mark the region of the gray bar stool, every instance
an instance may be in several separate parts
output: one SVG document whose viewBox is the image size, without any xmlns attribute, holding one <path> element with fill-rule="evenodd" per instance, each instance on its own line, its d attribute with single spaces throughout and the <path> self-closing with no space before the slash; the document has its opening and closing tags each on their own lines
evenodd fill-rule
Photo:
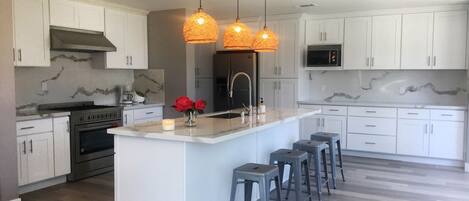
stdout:
<svg viewBox="0 0 469 201">
<path fill-rule="evenodd" d="M 276 181 L 275 182 L 277 196 L 277 200 L 281 201 L 280 192 L 280 187 L 279 170 L 277 166 L 271 165 L 267 165 L 251 163 L 248 163 L 233 170 L 233 175 L 231 191 L 230 201 L 235 201 L 235 198 L 237 186 L 238 183 L 244 183 L 245 191 L 245 201 L 251 201 L 252 193 L 253 183 L 259 183 L 260 201 L 270 201 L 270 185 L 272 180 Z M 245 180 L 240 182 L 239 180 Z"/>
<path fill-rule="evenodd" d="M 326 142 L 329 146 L 329 151 L 331 164 L 332 180 L 333 188 L 336 189 L 337 167 L 339 167 L 341 172 L 342 179 L 345 183 L 344 171 L 343 167 L 342 154 L 340 138 L 340 135 L 335 133 L 319 132 L 312 134 L 310 138 L 315 141 L 322 141 Z M 335 145 L 337 146 L 337 152 L 339 159 L 339 165 L 337 166 L 336 152 Z"/>
<path fill-rule="evenodd" d="M 328 146 L 325 142 L 305 140 L 299 140 L 293 144 L 293 149 L 297 150 L 306 151 L 309 155 L 309 164 L 314 163 L 315 178 L 316 188 L 319 201 L 322 199 L 322 186 L 326 184 L 329 196 L 330 194 L 329 181 L 327 169 L 326 150 Z M 321 165 L 321 157 L 325 174 L 324 178 L 321 177 L 322 172 Z"/>
<path fill-rule="evenodd" d="M 311 195 L 311 187 L 309 179 L 309 175 L 308 156 L 307 152 L 296 150 L 280 149 L 270 154 L 270 164 L 273 165 L 276 163 L 278 165 L 280 178 L 280 188 L 282 188 L 282 183 L 284 168 L 285 164 L 290 166 L 290 174 L 289 181 L 291 181 L 294 175 L 295 186 L 294 184 L 295 190 L 296 200 L 300 201 L 301 187 L 301 182 L 302 170 L 305 174 L 305 179 L 306 183 L 308 196 L 310 201 L 312 200 Z M 285 199 L 288 199 L 291 186 L 291 182 L 289 182 L 287 194 Z"/>
</svg>

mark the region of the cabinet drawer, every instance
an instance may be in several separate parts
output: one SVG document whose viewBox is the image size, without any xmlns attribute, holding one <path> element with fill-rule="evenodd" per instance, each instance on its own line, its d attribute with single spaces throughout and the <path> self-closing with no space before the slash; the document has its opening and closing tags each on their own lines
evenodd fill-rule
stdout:
<svg viewBox="0 0 469 201">
<path fill-rule="evenodd" d="M 398 116 L 399 118 L 408 119 L 423 119 L 423 120 L 431 118 L 430 117 L 430 112 L 429 110 L 421 109 L 398 109 Z"/>
<path fill-rule="evenodd" d="M 325 105 L 323 106 L 322 107 L 322 112 L 323 114 L 332 115 L 337 115 L 346 116 L 347 114 L 347 107 L 345 106 L 331 106 Z"/>
<path fill-rule="evenodd" d="M 152 108 L 138 109 L 134 110 L 134 120 L 147 119 L 158 117 L 162 116 L 162 108 L 160 107 L 154 107 L 156 108 Z"/>
<path fill-rule="evenodd" d="M 373 117 L 394 118 L 396 118 L 397 114 L 397 109 L 395 108 L 388 108 L 368 107 L 349 107 L 348 109 L 348 113 L 350 116 L 354 116 Z"/>
<path fill-rule="evenodd" d="M 48 118 L 50 119 L 43 119 L 28 121 L 17 122 L 16 125 L 17 136 L 27 135 L 32 134 L 49 132 L 53 131 L 53 128 L 52 119 Z"/>
<path fill-rule="evenodd" d="M 434 120 L 453 121 L 464 121 L 465 117 L 465 113 L 464 111 L 454 110 L 431 110 L 431 119 Z"/>
<path fill-rule="evenodd" d="M 395 136 L 396 134 L 396 127 L 397 129 L 396 123 L 397 125 L 396 119 L 377 118 L 357 117 L 349 117 L 348 120 L 348 132 L 353 133 L 373 134 L 380 135 L 388 135 Z"/>
<path fill-rule="evenodd" d="M 348 134 L 347 149 L 352 150 L 367 151 L 371 152 L 392 153 L 396 153 L 396 137 L 388 136 L 365 135 L 355 134 Z"/>
</svg>

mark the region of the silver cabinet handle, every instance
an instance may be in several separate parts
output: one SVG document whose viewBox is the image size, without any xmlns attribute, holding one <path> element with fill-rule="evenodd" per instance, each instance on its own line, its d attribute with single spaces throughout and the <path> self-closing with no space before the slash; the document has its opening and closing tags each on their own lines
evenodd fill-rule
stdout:
<svg viewBox="0 0 469 201">
<path fill-rule="evenodd" d="M 431 124 L 430 131 L 431 134 L 433 134 L 433 126 L 435 125 Z"/>
<path fill-rule="evenodd" d="M 373 57 L 371 57 L 371 66 L 374 66 L 375 64 L 375 58 Z"/>
<path fill-rule="evenodd" d="M 434 66 L 438 65 L 436 64 L 437 60 L 437 57 L 435 55 L 433 58 L 433 66 Z"/>
<path fill-rule="evenodd" d="M 130 56 L 130 64 L 132 67 L 133 63 L 133 56 Z"/>
<path fill-rule="evenodd" d="M 128 116 L 126 113 L 124 116 L 124 123 L 127 127 L 128 121 Z"/>
<path fill-rule="evenodd" d="M 450 114 L 441 114 L 441 116 L 448 117 L 452 117 L 454 115 Z"/>
<path fill-rule="evenodd" d="M 374 128 L 377 126 L 375 125 L 365 125 L 365 127 L 369 127 Z"/>
<path fill-rule="evenodd" d="M 376 143 L 374 142 L 365 142 L 365 144 L 370 145 L 376 145 Z"/>
<path fill-rule="evenodd" d="M 129 56 L 126 56 L 126 65 L 129 65 Z"/>
<path fill-rule="evenodd" d="M 33 153 L 33 142 L 34 141 L 30 140 L 30 153 Z"/>
<path fill-rule="evenodd" d="M 337 109 L 329 109 L 329 111 L 336 112 L 340 111 Z"/>
<path fill-rule="evenodd" d="M 327 41 L 327 32 L 324 32 L 324 41 Z"/>
<path fill-rule="evenodd" d="M 281 75 L 282 73 L 282 67 L 281 66 L 277 68 L 279 68 L 278 72 L 278 75 Z"/>
<path fill-rule="evenodd" d="M 70 121 L 67 121 L 67 132 L 71 133 L 70 132 Z"/>
<path fill-rule="evenodd" d="M 281 90 L 282 86 L 281 88 L 281 83 L 282 82 L 278 81 L 278 90 Z"/>
<path fill-rule="evenodd" d="M 25 156 L 27 153 L 26 148 L 27 150 L 26 145 L 26 141 L 23 141 L 23 152 Z"/>
<path fill-rule="evenodd" d="M 19 56 L 18 54 L 18 59 L 21 63 L 22 59 L 22 51 L 20 48 L 18 51 Z"/>
<path fill-rule="evenodd" d="M 431 66 L 431 56 L 428 56 L 427 61 L 427 66 Z"/>
<path fill-rule="evenodd" d="M 321 42 L 323 39 L 323 32 L 320 32 L 320 35 L 319 38 Z"/>
<path fill-rule="evenodd" d="M 28 126 L 30 127 L 25 127 L 19 129 L 21 130 L 28 130 L 36 128 L 33 126 Z"/>
<path fill-rule="evenodd" d="M 318 118 L 317 121 L 317 127 L 321 127 L 321 118 Z"/>
<path fill-rule="evenodd" d="M 418 113 L 406 113 L 409 115 L 418 115 Z"/>
<path fill-rule="evenodd" d="M 324 129 L 325 125 L 325 118 L 322 118 L 322 126 Z"/>
<path fill-rule="evenodd" d="M 424 129 L 424 133 L 427 134 L 428 134 L 428 124 L 425 124 Z"/>
<path fill-rule="evenodd" d="M 367 57 L 366 60 L 366 66 L 370 66 L 370 57 Z"/>
<path fill-rule="evenodd" d="M 16 61 L 16 51 L 14 47 L 13 50 L 13 61 Z"/>
<path fill-rule="evenodd" d="M 153 112 L 147 112 L 146 114 L 148 115 L 153 114 L 155 113 Z"/>
<path fill-rule="evenodd" d="M 366 111 L 366 113 L 376 113 L 376 111 Z"/>
</svg>

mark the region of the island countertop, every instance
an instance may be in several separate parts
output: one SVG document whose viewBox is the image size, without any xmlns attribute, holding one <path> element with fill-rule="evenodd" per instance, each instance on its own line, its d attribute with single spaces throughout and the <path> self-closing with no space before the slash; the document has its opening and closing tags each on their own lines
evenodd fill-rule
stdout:
<svg viewBox="0 0 469 201">
<path fill-rule="evenodd" d="M 241 117 L 229 119 L 215 118 L 210 118 L 211 114 L 202 116 L 197 119 L 197 126 L 189 128 L 184 125 L 184 118 L 180 118 L 176 119 L 176 127 L 174 131 L 163 131 L 161 122 L 151 122 L 128 127 L 122 127 L 109 129 L 107 133 L 111 134 L 123 136 L 144 138 L 197 143 L 214 144 L 230 140 L 281 124 L 291 121 L 300 119 L 304 117 L 320 113 L 320 110 L 304 109 L 281 109 L 279 110 L 269 110 L 264 114 L 249 116 L 246 115 L 243 122 Z"/>
</svg>

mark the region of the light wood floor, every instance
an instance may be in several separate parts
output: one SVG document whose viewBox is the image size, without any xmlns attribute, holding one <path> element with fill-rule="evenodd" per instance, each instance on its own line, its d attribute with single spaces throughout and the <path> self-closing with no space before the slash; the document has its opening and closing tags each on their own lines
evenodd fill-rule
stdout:
<svg viewBox="0 0 469 201">
<path fill-rule="evenodd" d="M 353 157 L 345 157 L 345 168 L 346 182 L 338 181 L 338 188 L 332 191 L 331 197 L 324 193 L 323 200 L 328 201 L 464 201 L 469 201 L 469 174 L 464 173 L 462 169 L 456 168 L 424 165 L 409 163 Z M 73 183 L 69 183 L 56 186 L 22 195 L 21 197 L 23 201 L 113 201 L 113 173 L 99 176 Z M 292 193 L 289 200 L 295 200 Z"/>
</svg>

